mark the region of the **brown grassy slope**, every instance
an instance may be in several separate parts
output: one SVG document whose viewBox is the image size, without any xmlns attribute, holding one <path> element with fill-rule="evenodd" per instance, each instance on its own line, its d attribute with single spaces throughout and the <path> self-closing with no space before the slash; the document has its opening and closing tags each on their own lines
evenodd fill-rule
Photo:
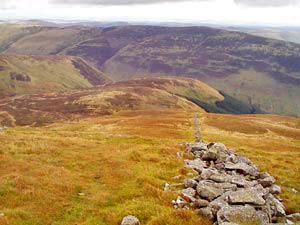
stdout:
<svg viewBox="0 0 300 225">
<path fill-rule="evenodd" d="M 96 117 L 73 123 L 64 122 L 41 128 L 25 127 L 15 127 L 0 133 L 1 148 L 0 155 L 0 212 L 4 213 L 5 217 L 0 218 L 0 224 L 30 225 L 44 224 L 67 225 L 71 224 L 90 225 L 119 224 L 123 216 L 129 214 L 137 215 L 145 225 L 169 225 L 210 224 L 192 211 L 173 211 L 170 201 L 176 197 L 177 193 L 161 191 L 165 182 L 172 183 L 181 182 L 171 178 L 179 174 L 186 175 L 189 171 L 183 169 L 182 159 L 176 158 L 176 152 L 183 150 L 177 144 L 193 140 L 193 111 L 173 110 L 135 110 L 123 111 L 111 116 Z M 247 155 L 264 170 L 270 172 L 284 189 L 283 197 L 289 212 L 299 211 L 300 195 L 292 193 L 291 188 L 300 189 L 299 167 L 300 145 L 299 141 L 300 125 L 299 119 L 267 115 L 263 116 L 236 116 L 199 113 L 202 133 L 206 141 L 222 141 L 242 154 Z"/>
<path fill-rule="evenodd" d="M 144 79 L 108 84 L 104 86 L 95 88 L 64 93 L 39 94 L 35 95 L 23 96 L 15 98 L 0 100 L 0 111 L 7 112 L 13 118 L 5 121 L 10 121 L 7 125 L 13 124 L 24 125 L 43 125 L 51 123 L 55 121 L 68 120 L 75 120 L 86 117 L 104 115 L 109 115 L 124 109 L 182 109 L 191 110 L 200 109 L 196 105 L 186 99 L 186 97 L 192 97 L 200 101 L 210 103 L 223 100 L 223 96 L 218 92 L 205 84 L 199 81 L 188 79 L 159 78 L 153 79 Z"/>
<path fill-rule="evenodd" d="M 13 55 L 0 55 L 0 95 L 5 96 L 17 94 L 27 94 L 48 92 L 55 91 L 61 91 L 70 89 L 91 87 L 94 85 L 104 84 L 110 80 L 101 72 L 91 66 L 81 59 L 80 58 L 59 56 L 35 56 Z"/>
<path fill-rule="evenodd" d="M 170 192 L 163 192 L 163 187 L 166 182 L 179 182 L 171 178 L 177 175 L 187 173 L 182 168 L 182 161 L 176 157 L 176 152 L 180 150 L 179 143 L 192 139 L 193 130 L 191 125 L 190 114 L 184 111 L 170 110 L 163 111 L 155 110 L 124 112 L 116 115 L 84 120 L 79 123 L 59 123 L 48 127 L 40 128 L 16 127 L 0 133 L 1 148 L 0 155 L 0 211 L 6 215 L 0 218 L 0 224 L 7 225 L 20 225 L 27 224 L 36 225 L 43 224 L 66 225 L 72 224 L 89 225 L 118 225 L 124 215 L 131 214 L 138 216 L 143 224 L 152 225 L 160 225 L 169 224 L 176 225 L 211 224 L 191 211 L 179 211 L 172 209 L 171 201 L 178 194 Z"/>
<path fill-rule="evenodd" d="M 9 46 L 4 52 L 7 54 L 19 54 L 40 55 L 57 54 L 67 48 L 71 46 L 87 39 L 94 35 L 100 35 L 101 29 L 94 28 L 91 32 L 91 29 L 82 27 L 81 28 L 77 27 L 57 28 L 53 27 L 45 28 L 39 32 L 29 35 L 25 35 L 21 38 Z"/>
<path fill-rule="evenodd" d="M 31 27 L 15 24 L 0 24 L 0 52 L 4 51 L 5 49 L 9 48 L 10 45 L 13 44 L 25 36 L 37 33 L 41 31 L 46 29 L 47 28 L 39 27 Z"/>
</svg>

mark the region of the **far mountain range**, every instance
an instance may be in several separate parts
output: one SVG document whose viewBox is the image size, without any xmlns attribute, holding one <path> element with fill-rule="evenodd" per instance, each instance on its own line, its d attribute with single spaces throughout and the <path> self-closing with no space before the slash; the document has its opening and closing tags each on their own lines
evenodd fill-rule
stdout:
<svg viewBox="0 0 300 225">
<path fill-rule="evenodd" d="M 52 56 L 47 58 L 42 58 L 43 62 L 49 65 L 49 60 L 58 60 L 55 56 L 76 58 L 67 58 L 70 63 L 69 72 L 76 68 L 76 61 L 93 72 L 93 78 L 83 85 L 71 83 L 67 85 L 82 87 L 91 85 L 91 83 L 102 84 L 101 79 L 107 81 L 111 80 L 116 81 L 128 80 L 133 78 L 170 76 L 191 78 L 201 80 L 219 91 L 225 96 L 229 96 L 253 107 L 253 111 L 286 115 L 300 116 L 300 45 L 293 42 L 300 42 L 297 37 L 300 33 L 296 28 L 227 27 L 211 28 L 203 26 L 193 26 L 183 27 L 179 24 L 154 26 L 150 25 L 129 25 L 121 22 L 114 24 L 79 22 L 71 24 L 59 24 L 48 22 L 34 21 L 20 22 L 14 21 L 14 23 L 1 23 L 0 51 L 3 57 L 11 56 L 5 63 L 15 61 L 12 57 L 20 57 L 20 55 L 41 56 Z M 85 75 L 84 71 L 79 72 L 77 82 Z M 26 71 L 27 81 L 32 75 L 30 71 Z M 0 69 L 4 70 L 5 65 L 0 65 Z M 26 65 L 26 60 L 21 63 Z M 38 67 L 42 74 L 42 68 Z"/>
</svg>

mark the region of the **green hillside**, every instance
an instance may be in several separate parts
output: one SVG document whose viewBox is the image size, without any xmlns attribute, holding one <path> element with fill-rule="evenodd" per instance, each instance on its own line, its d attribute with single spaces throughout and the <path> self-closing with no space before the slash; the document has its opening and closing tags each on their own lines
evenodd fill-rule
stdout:
<svg viewBox="0 0 300 225">
<path fill-rule="evenodd" d="M 133 78 L 163 76 L 167 75 L 192 78 L 200 80 L 225 93 L 247 104 L 260 108 L 265 112 L 286 115 L 300 116 L 300 104 L 298 100 L 300 85 L 300 45 L 293 43 L 256 36 L 244 33 L 204 27 L 167 27 L 145 26 L 129 26 L 102 28 L 75 26 L 66 28 L 56 27 L 39 27 L 40 31 L 32 34 L 27 34 L 8 46 L 2 46 L 7 54 L 33 54 L 42 55 L 49 54 L 79 56 L 108 75 L 114 80 L 125 80 Z"/>
<path fill-rule="evenodd" d="M 82 88 L 86 88 L 105 83 L 110 80 L 102 73 L 89 65 L 81 59 L 74 57 L 52 56 L 33 56 L 11 55 L 0 55 L 0 96 L 6 96 L 18 94 L 27 94 L 48 92 L 57 91 L 64 91 L 69 89 Z"/>
</svg>

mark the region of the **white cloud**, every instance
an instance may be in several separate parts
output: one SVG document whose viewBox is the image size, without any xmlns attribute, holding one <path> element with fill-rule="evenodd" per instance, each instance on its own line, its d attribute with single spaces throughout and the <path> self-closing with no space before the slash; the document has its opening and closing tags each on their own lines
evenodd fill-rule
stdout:
<svg viewBox="0 0 300 225">
<path fill-rule="evenodd" d="M 245 0 L 220 0 L 177 2 L 166 2 L 153 4 L 125 5 L 118 5 L 108 6 L 88 4 L 70 4 L 60 5 L 52 4 L 47 0 L 6 0 L 6 6 L 9 5 L 15 9 L 5 10 L 0 10 L 0 19 L 7 18 L 15 19 L 18 18 L 25 18 L 29 19 L 36 18 L 67 19 L 75 19 L 79 20 L 84 19 L 106 21 L 110 20 L 127 21 L 186 22 L 204 22 L 221 23 L 244 24 L 285 25 L 300 25 L 300 8 L 291 5 L 279 7 L 242 7 L 234 1 L 247 1 Z"/>
</svg>

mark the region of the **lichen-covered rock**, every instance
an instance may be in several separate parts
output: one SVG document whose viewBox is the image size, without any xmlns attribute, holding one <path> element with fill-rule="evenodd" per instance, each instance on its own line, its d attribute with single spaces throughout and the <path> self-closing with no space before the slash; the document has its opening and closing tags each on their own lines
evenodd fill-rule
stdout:
<svg viewBox="0 0 300 225">
<path fill-rule="evenodd" d="M 197 199 L 195 199 L 196 194 L 196 190 L 192 188 L 188 188 L 184 189 L 181 191 L 183 199 L 184 199 L 189 202 L 193 202 Z"/>
<path fill-rule="evenodd" d="M 287 216 L 288 219 L 294 222 L 300 222 L 300 213 L 293 213 L 295 214 L 291 214 Z"/>
<path fill-rule="evenodd" d="M 203 169 L 201 172 L 200 176 L 202 180 L 206 180 L 210 179 L 211 176 L 218 173 L 218 171 L 212 168 L 206 168 L 208 169 Z"/>
<path fill-rule="evenodd" d="M 194 208 L 200 208 L 207 207 L 209 204 L 210 203 L 206 200 L 202 199 L 197 199 L 190 205 Z"/>
<path fill-rule="evenodd" d="M 216 199 L 209 203 L 209 206 L 212 210 L 215 215 L 217 215 L 217 213 L 218 211 L 226 206 L 229 206 L 228 201 L 227 203 L 226 198 L 225 196 L 221 196 L 217 198 Z"/>
<path fill-rule="evenodd" d="M 217 188 L 222 189 L 225 191 L 230 191 L 228 190 L 235 191 L 237 190 L 237 185 L 231 183 L 227 183 L 228 182 L 224 183 L 216 183 L 212 185 Z"/>
<path fill-rule="evenodd" d="M 207 164 L 205 162 L 198 158 L 197 158 L 193 160 L 185 160 L 185 164 L 187 168 L 190 168 L 196 170 L 197 172 L 201 172 L 204 168 L 207 168 Z"/>
<path fill-rule="evenodd" d="M 190 144 L 189 146 L 190 150 L 189 151 L 193 153 L 197 151 L 207 151 L 208 149 L 207 144 L 206 144 L 202 142 L 196 142 L 198 143 Z"/>
<path fill-rule="evenodd" d="M 239 224 L 247 224 L 264 225 L 269 223 L 268 218 L 261 210 L 259 214 L 254 207 L 247 205 L 245 206 L 227 206 L 218 211 L 217 216 L 217 220 L 218 224 L 223 224 L 221 223 L 227 222 Z"/>
<path fill-rule="evenodd" d="M 199 183 L 197 187 L 197 192 L 199 195 L 201 197 L 210 201 L 211 201 L 220 196 L 224 193 L 224 191 L 223 189 L 214 187 L 212 184 L 208 183 Z"/>
<path fill-rule="evenodd" d="M 272 185 L 269 189 L 269 192 L 272 194 L 277 194 L 275 195 L 281 194 L 282 191 L 281 190 L 280 186 L 276 185 Z"/>
<path fill-rule="evenodd" d="M 213 219 L 214 217 L 213 213 L 211 209 L 212 208 L 207 207 L 203 208 L 202 207 L 199 211 L 199 213 L 203 216 L 208 217 L 206 218 Z"/>
<path fill-rule="evenodd" d="M 274 177 L 270 176 L 266 177 L 257 181 L 264 187 L 268 187 L 272 186 L 275 182 L 275 181 Z"/>
<path fill-rule="evenodd" d="M 266 197 L 266 201 L 269 206 L 270 206 L 273 211 L 273 216 L 286 216 L 285 209 L 284 205 L 276 198 L 271 194 L 270 194 Z"/>
<path fill-rule="evenodd" d="M 228 162 L 228 163 L 225 164 L 225 169 L 230 170 L 234 170 L 242 173 L 248 175 L 254 176 L 258 175 L 258 169 L 256 167 L 252 166 L 249 165 L 243 162 L 238 163 L 236 164 Z"/>
<path fill-rule="evenodd" d="M 125 217 L 124 217 L 121 223 L 121 225 L 140 225 L 140 222 L 138 218 L 134 216 L 130 215 L 129 215 Z"/>
<path fill-rule="evenodd" d="M 265 200 L 263 198 L 263 193 L 256 189 L 243 189 L 235 192 L 231 192 L 228 196 L 228 200 L 230 204 L 250 204 L 259 205 L 263 205 L 265 204 Z"/>
<path fill-rule="evenodd" d="M 185 179 L 184 182 L 184 187 L 187 188 L 196 188 L 198 183 L 196 180 L 192 179 Z"/>
</svg>

